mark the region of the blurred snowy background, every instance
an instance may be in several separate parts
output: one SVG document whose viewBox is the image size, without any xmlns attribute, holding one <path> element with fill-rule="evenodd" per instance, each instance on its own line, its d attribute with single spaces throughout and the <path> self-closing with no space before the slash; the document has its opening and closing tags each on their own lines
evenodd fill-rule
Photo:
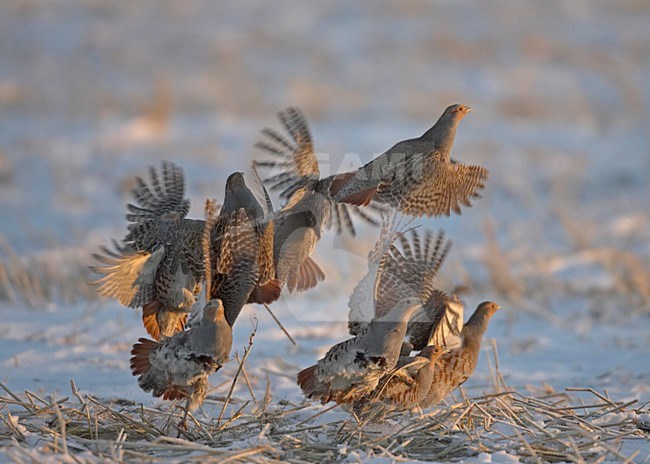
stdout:
<svg viewBox="0 0 650 464">
<path fill-rule="evenodd" d="M 466 282 L 475 290 L 467 298 L 468 311 L 487 298 L 500 302 L 504 310 L 495 316 L 485 339 L 496 339 L 505 380 L 517 388 L 595 387 L 619 399 L 650 400 L 650 39 L 650 4 L 645 1 L 608 1 L 370 2 L 237 2 L 140 0 L 136 2 L 5 0 L 0 5 L 0 380 L 16 390 L 67 391 L 70 377 L 86 392 L 150 402 L 128 370 L 129 346 L 144 333 L 138 313 L 94 296 L 87 267 L 97 246 L 125 234 L 125 205 L 134 177 L 167 158 L 184 168 L 194 217 L 201 217 L 204 198 L 221 198 L 228 173 L 247 169 L 258 153 L 253 147 L 263 126 L 278 127 L 274 113 L 287 105 L 301 106 L 310 120 L 325 174 L 360 165 L 398 141 L 423 134 L 450 103 L 466 103 L 475 109 L 459 127 L 453 156 L 489 167 L 491 176 L 483 198 L 459 217 L 423 221 L 428 227 L 444 228 L 455 243 L 440 280 L 442 288 Z M 327 281 L 304 295 L 286 295 L 272 307 L 299 343 L 293 348 L 262 308 L 250 307 L 237 321 L 235 347 L 245 346 L 255 316 L 261 324 L 249 362 L 254 384 L 263 390 L 270 374 L 275 398 L 301 398 L 292 379 L 273 372 L 295 373 L 346 336 L 347 297 L 367 266 L 363 258 L 377 237 L 377 229 L 361 226 L 358 238 L 326 236 L 314 255 L 327 274 Z M 490 389 L 484 353 L 476 375 L 466 386 L 474 395 Z M 230 377 L 234 365 L 212 378 L 217 385 Z"/>
</svg>

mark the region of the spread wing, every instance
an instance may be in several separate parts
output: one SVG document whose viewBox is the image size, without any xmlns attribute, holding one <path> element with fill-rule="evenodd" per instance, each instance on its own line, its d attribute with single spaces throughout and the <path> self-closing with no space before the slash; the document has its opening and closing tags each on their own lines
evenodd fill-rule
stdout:
<svg viewBox="0 0 650 464">
<path fill-rule="evenodd" d="M 163 256 L 163 248 L 151 253 L 136 250 L 134 247 L 113 241 L 113 250 L 102 246 L 100 254 L 92 254 L 97 264 L 91 267 L 91 271 L 103 275 L 92 283 L 97 286 L 97 291 L 99 295 L 116 299 L 120 304 L 134 308 L 142 306 L 153 299 L 155 290 L 154 284 L 155 272 Z"/>
<path fill-rule="evenodd" d="M 432 332 L 427 345 L 438 345 L 446 347 L 448 349 L 454 349 L 460 347 L 461 343 L 461 335 L 463 326 L 464 310 L 463 306 L 460 301 L 452 297 L 452 299 L 447 300 L 444 306 L 444 311 L 437 313 L 441 315 L 434 323 Z"/>
<path fill-rule="evenodd" d="M 409 341 L 413 346 L 413 350 L 421 350 L 428 345 L 439 345 L 451 349 L 459 347 L 461 342 L 461 332 L 463 327 L 464 313 L 463 306 L 454 294 L 451 298 L 441 290 L 435 290 L 425 305 L 413 315 L 408 328 Z"/>
<path fill-rule="evenodd" d="M 272 161 L 257 161 L 253 164 L 271 169 L 271 175 L 263 181 L 274 191 L 280 191 L 279 196 L 284 199 L 288 200 L 301 189 L 306 188 L 319 192 L 324 195 L 331 204 L 328 213 L 327 227 L 336 229 L 339 234 L 346 230 L 355 236 L 355 231 L 352 217 L 356 216 L 373 225 L 378 225 L 379 221 L 368 212 L 357 206 L 334 202 L 329 193 L 329 187 L 347 174 L 336 175 L 321 179 L 320 172 L 309 127 L 305 116 L 298 108 L 288 107 L 277 114 L 291 141 L 275 130 L 266 128 L 262 130 L 263 139 L 255 145 L 277 159 Z M 383 206 L 373 203 L 368 208 L 380 212 L 386 211 Z"/>
<path fill-rule="evenodd" d="M 159 174 L 154 167 L 150 167 L 150 184 L 148 184 L 140 177 L 135 178 L 137 185 L 131 192 L 135 202 L 127 205 L 128 233 L 124 241 L 131 244 L 140 251 L 152 251 L 163 243 L 166 235 L 173 224 L 179 222 L 187 215 L 190 205 L 189 199 L 185 198 L 184 176 L 181 168 L 172 162 L 164 161 Z"/>
<path fill-rule="evenodd" d="M 386 314 L 403 299 L 416 297 L 427 302 L 435 290 L 434 284 L 435 278 L 451 247 L 451 242 L 445 238 L 444 232 L 440 232 L 436 237 L 429 229 L 421 236 L 416 229 L 411 229 L 408 234 L 400 234 L 398 238 L 400 249 L 394 244 L 390 245 L 389 250 L 383 257 L 378 273 L 375 295 L 375 317 L 379 318 Z"/>
<path fill-rule="evenodd" d="M 264 205 L 264 211 L 265 218 L 272 214 L 274 210 L 271 198 L 268 191 L 264 185 L 264 181 L 260 177 L 255 164 L 253 164 L 251 168 L 252 173 L 250 185 L 250 189 L 253 194 L 260 205 Z"/>
<path fill-rule="evenodd" d="M 261 131 L 264 139 L 256 143 L 256 147 L 274 156 L 279 159 L 272 161 L 257 161 L 254 165 L 270 168 L 277 172 L 263 181 L 269 185 L 271 190 L 281 190 L 280 197 L 288 199 L 299 189 L 320 179 L 320 173 L 307 120 L 298 108 L 289 107 L 277 113 L 280 121 L 292 139 L 292 142 L 273 129 L 265 128 Z"/>
<path fill-rule="evenodd" d="M 137 185 L 131 192 L 136 204 L 127 204 L 128 232 L 122 245 L 114 241 L 114 249 L 102 248 L 102 253 L 93 255 L 99 264 L 91 268 L 103 276 L 94 282 L 98 287 L 99 294 L 117 299 L 122 305 L 134 307 L 142 306 L 156 298 L 156 292 L 171 289 L 173 285 L 164 285 L 174 279 L 180 265 L 183 274 L 198 278 L 202 275 L 201 252 L 199 235 L 202 228 L 202 222 L 183 219 L 189 210 L 189 200 L 184 197 L 184 180 L 181 168 L 170 162 L 163 162 L 160 173 L 150 166 L 150 181 L 149 185 L 140 177 L 135 178 Z"/>
<path fill-rule="evenodd" d="M 381 226 L 380 236 L 375 245 L 368 255 L 368 271 L 355 287 L 348 302 L 349 311 L 348 320 L 348 327 L 351 334 L 356 336 L 375 316 L 375 310 L 374 306 L 377 275 L 380 263 L 384 255 L 397 237 L 401 228 L 401 217 L 393 210 L 385 216 Z"/>
<path fill-rule="evenodd" d="M 433 154 L 425 154 L 411 157 L 404 160 L 404 167 L 399 171 L 403 174 L 388 182 L 382 182 L 377 189 L 377 198 L 390 205 L 398 208 L 405 214 L 417 216 L 425 215 L 430 216 L 448 216 L 453 212 L 461 215 L 461 205 L 470 207 L 472 198 L 480 198 L 479 191 L 484 188 L 489 175 L 488 170 L 482 166 L 465 164 L 457 162 L 450 163 L 440 160 Z"/>
</svg>

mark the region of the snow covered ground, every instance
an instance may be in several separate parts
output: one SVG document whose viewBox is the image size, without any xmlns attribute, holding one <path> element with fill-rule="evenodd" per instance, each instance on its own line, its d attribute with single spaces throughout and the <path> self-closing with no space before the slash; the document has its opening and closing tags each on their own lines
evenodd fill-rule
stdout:
<svg viewBox="0 0 650 464">
<path fill-rule="evenodd" d="M 496 340 L 500 370 L 509 387 L 523 393 L 589 386 L 617 401 L 638 400 L 637 407 L 650 400 L 650 48 L 650 7 L 643 1 L 451 2 L 249 2 L 246 7 L 223 2 L 132 2 L 8 0 L 0 4 L 0 352 L 0 381 L 13 391 L 70 396 L 70 378 L 87 394 L 159 405 L 139 389 L 128 368 L 129 348 L 144 332 L 137 313 L 110 301 L 96 299 L 88 285 L 92 251 L 125 232 L 124 207 L 135 175 L 146 175 L 147 166 L 169 158 L 184 167 L 194 217 L 201 217 L 204 197 L 222 198 L 225 179 L 232 170 L 246 170 L 257 153 L 252 147 L 262 126 L 277 127 L 275 112 L 286 105 L 300 106 L 310 119 L 324 174 L 355 167 L 402 139 L 421 135 L 450 103 L 462 102 L 475 108 L 459 129 L 453 154 L 460 159 L 487 166 L 492 174 L 483 198 L 459 217 L 421 221 L 429 228 L 444 228 L 455 244 L 440 277 L 443 289 L 469 282 L 475 291 L 467 297 L 468 312 L 487 298 L 500 302 L 503 308 L 493 319 L 485 341 Z M 346 336 L 347 297 L 367 266 L 364 259 L 377 236 L 377 230 L 362 226 L 356 239 L 326 235 L 315 254 L 328 279 L 316 289 L 301 295 L 285 295 L 272 308 L 299 345 L 294 348 L 262 307 L 249 307 L 237 322 L 234 345 L 242 355 L 255 319 L 260 323 L 246 366 L 258 397 L 263 397 L 268 377 L 274 402 L 303 400 L 292 376 Z M 465 391 L 470 397 L 494 392 L 487 348 Z M 650 452 L 647 439 L 626 442 L 623 454 L 648 463 Z M 469 462 L 511 462 L 518 457 L 476 454 Z M 235 362 L 212 378 L 216 386 L 233 377 Z M 9 445 L 9 431 L 0 423 L 0 444 Z M 247 388 L 239 383 L 234 396 L 247 399 Z M 215 394 L 224 396 L 230 383 L 223 384 Z M 313 405 L 303 419 L 322 408 Z M 343 416 L 338 409 L 323 417 Z"/>
</svg>

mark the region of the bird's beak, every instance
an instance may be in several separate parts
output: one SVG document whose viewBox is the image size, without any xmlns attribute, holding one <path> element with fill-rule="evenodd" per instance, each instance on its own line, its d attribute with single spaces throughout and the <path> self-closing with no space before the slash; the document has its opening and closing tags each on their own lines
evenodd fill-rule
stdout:
<svg viewBox="0 0 650 464">
<path fill-rule="evenodd" d="M 467 107 L 466 111 L 468 112 L 468 113 L 473 111 L 474 110 L 470 107 Z"/>
</svg>

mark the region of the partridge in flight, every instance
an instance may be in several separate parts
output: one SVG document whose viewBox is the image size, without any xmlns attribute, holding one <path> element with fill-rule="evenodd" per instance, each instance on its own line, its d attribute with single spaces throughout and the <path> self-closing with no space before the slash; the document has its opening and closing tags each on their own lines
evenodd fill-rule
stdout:
<svg viewBox="0 0 650 464">
<path fill-rule="evenodd" d="M 458 124 L 472 110 L 468 106 L 456 104 L 447 108 L 437 122 L 420 137 L 399 142 L 384 153 L 353 173 L 344 174 L 344 180 L 331 187 L 330 194 L 335 201 L 362 206 L 374 201 L 396 208 L 402 213 L 414 216 L 448 216 L 453 212 L 461 215 L 461 205 L 471 207 L 471 199 L 480 197 L 479 191 L 484 188 L 489 174 L 487 169 L 481 166 L 464 164 L 450 158 Z"/>
<path fill-rule="evenodd" d="M 171 162 L 163 162 L 161 175 L 154 168 L 150 168 L 150 185 L 140 178 L 136 179 L 138 185 L 131 191 L 136 203 L 127 205 L 128 232 L 122 244 L 114 241 L 114 250 L 103 248 L 103 253 L 94 255 L 99 264 L 93 267 L 94 271 L 102 275 L 96 282 L 99 294 L 117 299 L 123 305 L 135 308 L 143 307 L 143 322 L 148 333 L 156 340 L 173 335 L 183 329 L 194 300 L 187 297 L 198 293 L 205 276 L 202 240 L 205 220 L 186 219 L 190 204 L 184 195 L 184 179 L 182 169 Z M 234 173 L 227 180 L 223 207 L 211 232 L 211 260 L 217 266 L 221 255 L 221 243 L 225 228 L 232 215 L 242 208 L 248 220 L 254 223 L 258 239 L 256 247 L 259 276 L 245 302 L 271 302 L 279 297 L 280 287 L 275 275 L 273 260 L 273 225 L 264 224 L 264 210 L 247 186 L 241 173 Z M 222 297 L 228 320 L 232 324 L 241 307 L 232 307 L 234 303 Z"/>
</svg>

